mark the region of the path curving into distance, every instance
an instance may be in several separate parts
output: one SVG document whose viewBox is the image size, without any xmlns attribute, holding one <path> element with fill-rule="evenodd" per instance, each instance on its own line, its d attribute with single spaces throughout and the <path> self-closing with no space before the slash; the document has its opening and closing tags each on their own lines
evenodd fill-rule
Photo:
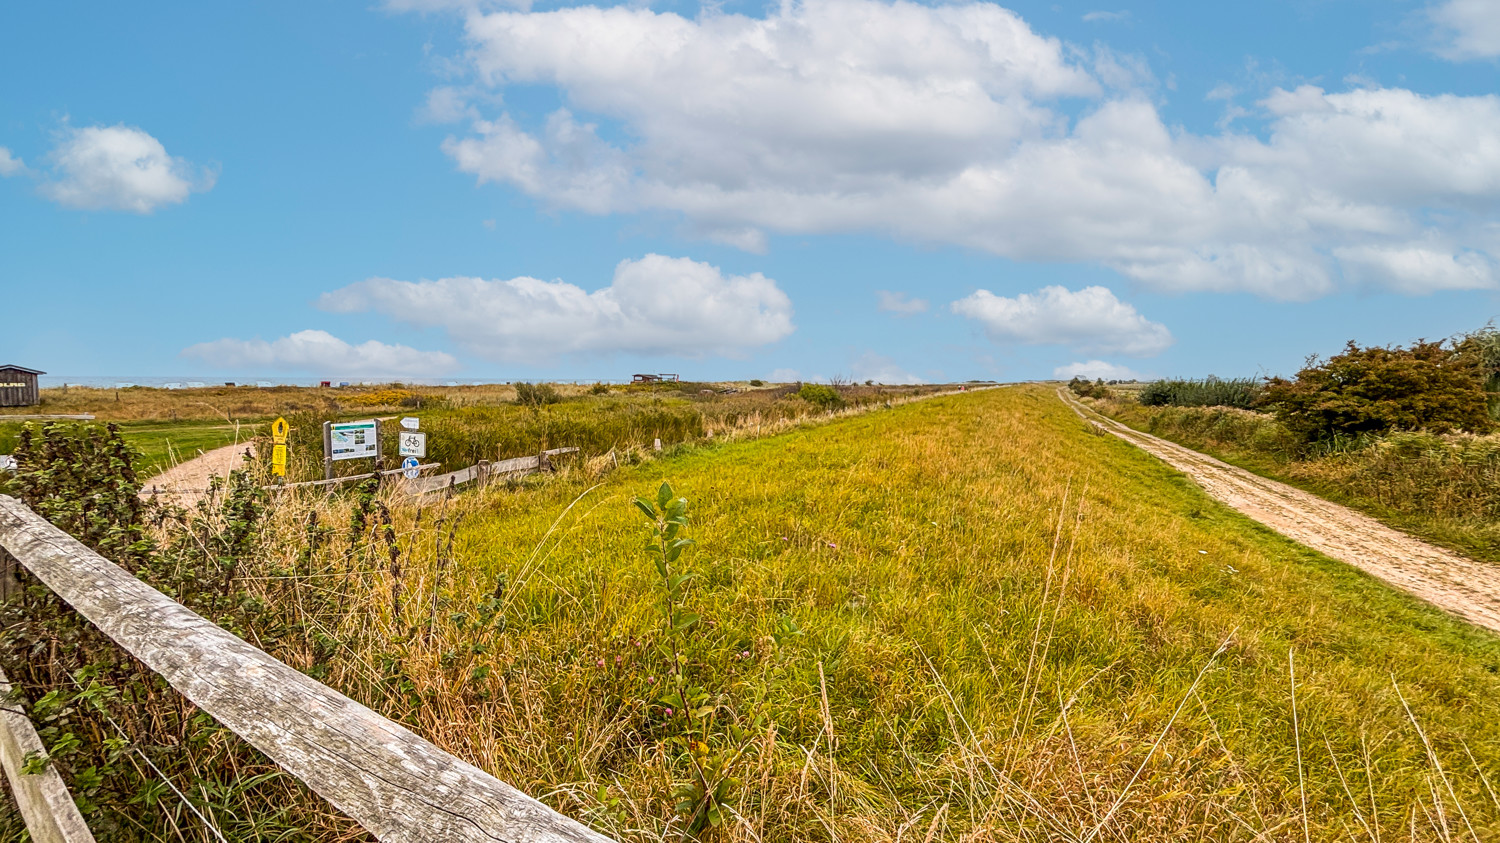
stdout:
<svg viewBox="0 0 1500 843">
<path fill-rule="evenodd" d="M 1500 633 L 1500 566 L 1482 564 L 1409 536 L 1356 511 L 1137 430 L 1091 411 L 1060 387 L 1057 395 L 1081 417 L 1156 457 L 1189 476 L 1212 497 L 1297 542 L 1357 568 L 1476 625 Z"/>
<path fill-rule="evenodd" d="M 197 457 L 184 461 L 142 482 L 141 497 L 150 497 L 155 494 L 168 496 L 176 503 L 187 505 L 195 502 L 205 494 L 213 477 L 227 477 L 231 471 L 241 467 L 245 454 L 254 451 L 253 445 L 246 441 L 200 453 Z"/>
</svg>

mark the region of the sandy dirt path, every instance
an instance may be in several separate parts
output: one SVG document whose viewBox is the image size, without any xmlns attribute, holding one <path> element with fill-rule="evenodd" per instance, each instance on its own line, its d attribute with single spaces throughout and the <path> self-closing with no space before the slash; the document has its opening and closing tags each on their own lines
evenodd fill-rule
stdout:
<svg viewBox="0 0 1500 843">
<path fill-rule="evenodd" d="M 176 503 L 189 504 L 198 500 L 206 491 L 213 476 L 227 477 L 231 470 L 239 467 L 247 450 L 253 452 L 253 447 L 247 441 L 215 449 L 182 463 L 144 481 L 142 492 L 142 497 L 150 497 L 153 493 L 173 496 Z"/>
<path fill-rule="evenodd" d="M 1362 514 L 1277 481 L 1270 480 L 1192 450 L 1133 429 L 1091 411 L 1061 388 L 1058 396 L 1085 419 L 1157 457 L 1190 477 L 1214 498 L 1295 541 L 1362 570 L 1477 625 L 1500 633 L 1500 567 L 1477 562 L 1411 537 Z"/>
</svg>

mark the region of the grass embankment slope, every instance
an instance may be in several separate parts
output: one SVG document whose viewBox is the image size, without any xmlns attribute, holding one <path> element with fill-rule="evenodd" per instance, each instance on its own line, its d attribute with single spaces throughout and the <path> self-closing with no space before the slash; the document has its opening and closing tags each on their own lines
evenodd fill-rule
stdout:
<svg viewBox="0 0 1500 843">
<path fill-rule="evenodd" d="M 1148 407 L 1129 400 L 1091 401 L 1090 405 L 1118 421 L 1253 472 L 1298 487 L 1363 512 L 1394 527 L 1478 560 L 1500 564 L 1500 436 L 1396 432 L 1341 448 L 1307 449 L 1269 414 L 1219 407 Z"/>
<path fill-rule="evenodd" d="M 1094 436 L 1047 388 L 1021 387 L 932 399 L 753 441 L 692 449 L 613 473 L 566 510 L 592 481 L 576 475 L 520 492 L 494 488 L 421 515 L 399 512 L 405 589 L 400 618 L 391 619 L 389 578 L 370 572 L 347 598 L 372 610 L 346 614 L 330 632 L 321 676 L 528 791 L 624 840 L 659 839 L 673 815 L 672 785 L 692 780 L 694 764 L 670 739 L 686 736 L 701 763 L 724 761 L 740 781 L 727 834 L 737 840 L 1291 839 L 1384 838 L 1450 839 L 1500 834 L 1500 808 L 1479 775 L 1500 776 L 1500 640 L 1286 540 L 1215 503 L 1173 470 L 1113 437 Z M 693 521 L 682 605 L 702 618 L 681 640 L 687 679 L 707 695 L 708 720 L 691 721 L 663 701 L 662 584 L 642 549 L 643 519 L 629 501 L 667 479 L 691 501 Z M 461 512 L 454 563 L 435 562 L 434 552 Z M 1295 710 L 1289 679 L 1288 650 L 1295 650 Z"/>
</svg>

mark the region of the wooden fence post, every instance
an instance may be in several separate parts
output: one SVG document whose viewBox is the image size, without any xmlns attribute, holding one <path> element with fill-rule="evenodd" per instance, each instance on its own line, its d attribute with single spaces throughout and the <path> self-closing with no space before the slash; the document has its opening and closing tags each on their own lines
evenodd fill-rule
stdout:
<svg viewBox="0 0 1500 843">
<path fill-rule="evenodd" d="M 49 760 L 41 771 L 36 773 L 22 772 L 28 756 L 45 755 L 45 749 L 28 716 L 19 704 L 0 703 L 0 762 L 10 783 L 12 793 L 34 843 L 94 843 L 94 838 L 84 822 L 65 784 Z M 0 670 L 0 700 L 9 698 L 13 690 L 7 676 Z"/>
<path fill-rule="evenodd" d="M 331 430 L 331 422 L 325 421 L 323 424 L 324 468 L 325 480 L 329 480 L 333 479 L 332 445 Z"/>
</svg>

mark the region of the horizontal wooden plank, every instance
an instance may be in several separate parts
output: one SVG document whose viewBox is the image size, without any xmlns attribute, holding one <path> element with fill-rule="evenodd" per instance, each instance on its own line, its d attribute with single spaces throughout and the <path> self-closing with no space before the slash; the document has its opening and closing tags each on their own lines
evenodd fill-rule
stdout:
<svg viewBox="0 0 1500 843">
<path fill-rule="evenodd" d="M 380 471 L 316 481 L 304 481 L 293 483 L 280 484 L 263 487 L 268 490 L 272 490 L 333 485 L 360 480 L 369 479 L 378 475 L 387 476 L 405 473 L 405 468 L 394 468 Z M 417 469 L 423 471 L 441 467 L 441 463 L 418 464 Z"/>
<path fill-rule="evenodd" d="M 486 478 L 491 480 L 507 475 L 540 470 L 540 456 L 526 456 L 497 461 L 492 463 L 476 465 L 444 474 L 407 481 L 404 487 L 413 494 L 423 494 L 442 490 L 451 486 L 461 485 L 479 479 L 482 466 Z M 548 457 L 578 452 L 576 447 L 548 449 L 542 453 Z"/>
<path fill-rule="evenodd" d="M 31 754 L 44 755 L 45 749 L 28 716 L 18 705 L 0 704 L 0 763 L 3 767 L 19 810 L 34 843 L 94 843 L 94 839 L 77 808 L 65 784 L 53 766 L 49 762 L 41 772 L 29 774 L 22 772 L 26 759 Z M 0 699 L 9 698 L 13 689 L 5 673 L 0 670 Z"/>
<path fill-rule="evenodd" d="M 0 495 L 0 546 L 104 633 L 166 679 L 179 692 L 384 841 L 506 841 L 510 843 L 609 843 L 609 839 L 566 817 L 389 720 L 273 658 L 148 586 L 45 521 L 17 500 Z"/>
</svg>

